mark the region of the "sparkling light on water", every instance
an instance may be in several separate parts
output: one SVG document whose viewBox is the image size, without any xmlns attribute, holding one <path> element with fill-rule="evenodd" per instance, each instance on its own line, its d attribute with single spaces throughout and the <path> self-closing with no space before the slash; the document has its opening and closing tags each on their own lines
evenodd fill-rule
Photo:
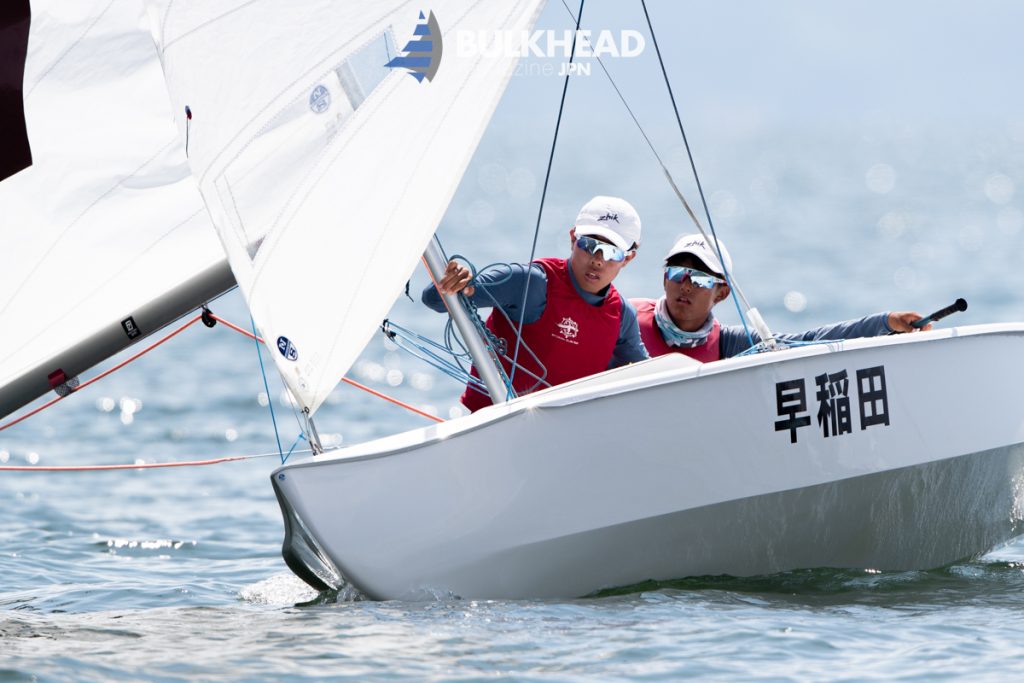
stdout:
<svg viewBox="0 0 1024 683">
<path fill-rule="evenodd" d="M 107 547 L 113 549 L 131 549 L 154 550 L 170 549 L 177 550 L 186 545 L 193 547 L 197 545 L 197 541 L 178 541 L 169 539 L 141 540 L 122 538 L 108 538 L 106 542 Z M 93 538 L 98 538 L 98 535 L 94 534 Z"/>
<path fill-rule="evenodd" d="M 354 368 L 355 373 L 363 380 L 371 382 L 379 382 L 383 381 L 387 372 L 383 365 L 372 361 L 360 361 Z"/>
<path fill-rule="evenodd" d="M 530 197 L 537 188 L 537 180 L 533 173 L 527 169 L 523 168 L 516 168 L 508 175 L 507 184 L 508 194 L 514 199 L 524 199 Z"/>
<path fill-rule="evenodd" d="M 886 194 L 893 190 L 896 180 L 896 173 L 891 165 L 884 163 L 879 163 L 870 167 L 865 174 L 865 182 L 868 189 L 873 192 L 880 194 Z"/>
<path fill-rule="evenodd" d="M 135 413 L 141 409 L 142 405 L 142 400 L 129 397 L 122 397 L 119 402 L 120 411 L 120 420 L 123 425 L 130 425 L 134 420 Z"/>
<path fill-rule="evenodd" d="M 984 186 L 984 192 L 987 198 L 992 202 L 999 205 L 1003 205 L 1007 204 L 1012 200 L 1015 190 L 1015 184 L 1011 178 L 1001 173 L 996 173 L 989 176 L 986 180 Z"/>
<path fill-rule="evenodd" d="M 335 432 L 333 433 L 320 433 L 321 445 L 327 448 L 336 448 L 341 446 L 343 442 L 343 434 Z"/>
<path fill-rule="evenodd" d="M 125 413 L 134 413 L 140 411 L 143 405 L 140 399 L 128 397 L 122 397 L 119 402 L 120 410 Z"/>
<path fill-rule="evenodd" d="M 479 229 L 490 227 L 493 223 L 497 214 L 494 205 L 483 199 L 477 199 L 470 203 L 466 209 L 464 215 L 465 219 L 469 225 Z"/>
<path fill-rule="evenodd" d="M 492 162 L 483 164 L 477 174 L 478 185 L 485 193 L 493 195 L 499 195 L 504 193 L 507 188 L 508 173 L 505 167 L 501 164 Z"/>
<path fill-rule="evenodd" d="M 896 211 L 892 211 L 884 214 L 879 220 L 877 225 L 879 233 L 883 236 L 889 239 L 897 239 L 907 230 L 908 224 L 908 220 L 906 214 Z"/>
<path fill-rule="evenodd" d="M 792 312 L 801 312 L 805 310 L 807 305 L 807 297 L 801 292 L 793 290 L 786 293 L 783 299 L 783 302 L 786 309 Z"/>
<path fill-rule="evenodd" d="M 417 390 L 426 392 L 429 391 L 433 388 L 435 381 L 433 376 L 427 373 L 421 372 L 415 372 L 410 375 L 409 382 L 412 387 Z"/>
<path fill-rule="evenodd" d="M 729 191 L 724 190 L 720 190 L 713 193 L 709 198 L 709 207 L 715 219 L 725 222 L 737 222 L 742 216 L 742 205 L 737 197 Z"/>
<path fill-rule="evenodd" d="M 310 601 L 317 596 L 317 592 L 292 573 L 280 573 L 254 584 L 243 588 L 239 593 L 239 597 L 246 602 L 263 605 L 274 605 L 284 607 L 290 607 L 297 603 Z"/>
</svg>

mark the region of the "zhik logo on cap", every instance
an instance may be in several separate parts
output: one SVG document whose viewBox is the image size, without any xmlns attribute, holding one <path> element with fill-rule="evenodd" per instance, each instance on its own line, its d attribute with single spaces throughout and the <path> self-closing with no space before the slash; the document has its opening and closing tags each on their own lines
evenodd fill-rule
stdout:
<svg viewBox="0 0 1024 683">
<path fill-rule="evenodd" d="M 429 12 L 429 17 L 425 18 L 422 10 L 419 15 L 420 22 L 416 25 L 413 38 L 408 41 L 403 49 L 404 54 L 391 59 L 385 66 L 391 68 L 406 68 L 412 76 L 420 82 L 425 78 L 431 82 L 437 71 L 440 63 L 443 48 L 441 32 L 433 12 Z"/>
</svg>

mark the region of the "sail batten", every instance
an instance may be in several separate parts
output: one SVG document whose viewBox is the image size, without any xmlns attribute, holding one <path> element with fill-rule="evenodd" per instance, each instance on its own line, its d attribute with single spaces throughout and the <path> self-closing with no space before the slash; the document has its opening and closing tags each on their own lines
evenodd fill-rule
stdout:
<svg viewBox="0 0 1024 683">
<path fill-rule="evenodd" d="M 245 3 L 232 14 L 211 21 L 211 10 L 202 2 L 151 0 L 151 13 L 162 25 L 154 34 L 168 43 L 158 47 L 175 112 L 189 105 L 195 114 L 190 131 L 190 163 L 239 285 L 281 375 L 301 407 L 314 413 L 361 351 L 410 276 L 445 211 L 515 66 L 515 56 L 482 52 L 470 56 L 442 51 L 443 44 L 454 46 L 456 31 L 528 31 L 537 18 L 538 0 L 496 3 L 449 0 L 432 5 L 428 18 L 421 18 L 421 6 L 410 2 L 370 7 L 315 0 L 301 3 L 301 11 L 272 2 Z M 397 61 L 396 46 L 414 42 L 416 63 Z M 418 44 L 430 34 L 431 51 L 423 52 Z"/>
</svg>

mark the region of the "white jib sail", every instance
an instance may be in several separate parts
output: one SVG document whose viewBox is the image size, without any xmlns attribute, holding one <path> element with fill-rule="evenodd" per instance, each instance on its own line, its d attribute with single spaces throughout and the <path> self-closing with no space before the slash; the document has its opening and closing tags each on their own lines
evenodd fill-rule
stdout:
<svg viewBox="0 0 1024 683">
<path fill-rule="evenodd" d="M 181 135 L 186 135 L 185 107 L 193 113 L 189 134 L 190 162 L 239 285 L 280 371 L 301 406 L 315 412 L 369 340 L 414 269 L 451 198 L 514 68 L 516 57 L 498 49 L 459 54 L 457 36 L 461 30 L 491 37 L 530 31 L 539 11 L 540 0 L 489 2 L 453 0 L 432 3 L 429 10 L 412 2 L 354 3 L 331 0 L 218 2 L 151 0 L 150 16 Z"/>
<path fill-rule="evenodd" d="M 191 174 L 172 119 L 163 78 L 143 7 L 137 0 L 33 1 L 23 84 L 25 116 L 33 164 L 0 183 L 0 416 L 47 391 L 47 375 L 68 360 L 66 350 L 108 329 L 114 337 L 90 350 L 90 362 L 76 372 L 123 348 L 153 329 L 121 329 L 121 322 L 225 260 Z"/>
</svg>

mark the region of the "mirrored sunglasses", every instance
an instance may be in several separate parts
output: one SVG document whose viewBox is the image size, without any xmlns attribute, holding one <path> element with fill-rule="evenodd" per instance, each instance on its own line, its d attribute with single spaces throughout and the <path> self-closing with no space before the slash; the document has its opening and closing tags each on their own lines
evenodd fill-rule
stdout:
<svg viewBox="0 0 1024 683">
<path fill-rule="evenodd" d="M 724 284 L 724 280 L 718 277 L 699 270 L 680 266 L 667 266 L 665 269 L 665 276 L 670 280 L 681 283 L 688 277 L 693 285 L 700 288 L 709 289 L 713 288 L 717 284 Z"/>
<path fill-rule="evenodd" d="M 600 252 L 602 258 L 607 261 L 618 262 L 624 261 L 626 256 L 626 252 L 615 246 L 598 240 L 588 236 L 581 236 L 575 242 L 576 246 L 581 249 L 592 255 L 596 255 Z"/>
</svg>

